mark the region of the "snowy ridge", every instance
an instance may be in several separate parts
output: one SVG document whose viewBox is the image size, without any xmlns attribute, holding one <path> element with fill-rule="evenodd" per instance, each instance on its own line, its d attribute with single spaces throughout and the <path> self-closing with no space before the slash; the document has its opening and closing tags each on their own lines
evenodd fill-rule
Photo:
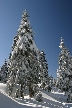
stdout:
<svg viewBox="0 0 72 108">
<path fill-rule="evenodd" d="M 46 94 L 42 92 L 41 92 L 43 96 L 43 97 L 56 102 L 60 103 L 62 103 L 54 99 Z"/>
</svg>

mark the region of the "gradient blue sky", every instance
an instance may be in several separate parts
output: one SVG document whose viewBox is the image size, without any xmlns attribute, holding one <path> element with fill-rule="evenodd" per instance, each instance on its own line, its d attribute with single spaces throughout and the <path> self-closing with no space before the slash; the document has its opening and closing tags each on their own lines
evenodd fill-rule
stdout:
<svg viewBox="0 0 72 108">
<path fill-rule="evenodd" d="M 64 39 L 66 47 L 70 49 L 71 55 L 72 53 L 72 18 L 72 0 L 0 0 L 0 35 L 0 65 L 1 67 L 6 57 L 7 60 L 9 56 L 10 51 L 11 53 L 11 48 L 13 41 L 13 39 L 16 34 L 16 32 L 18 28 L 22 17 L 22 13 L 25 9 L 26 8 L 30 16 L 31 27 L 32 25 L 34 30 L 35 34 L 34 38 L 37 46 L 40 50 L 44 50 L 46 55 L 46 58 L 48 62 L 49 69 L 49 73 L 50 75 L 52 74 L 55 79 L 56 75 L 56 70 L 58 67 L 58 56 L 60 53 L 59 45 L 60 43 L 60 37 L 62 36 Z"/>
</svg>

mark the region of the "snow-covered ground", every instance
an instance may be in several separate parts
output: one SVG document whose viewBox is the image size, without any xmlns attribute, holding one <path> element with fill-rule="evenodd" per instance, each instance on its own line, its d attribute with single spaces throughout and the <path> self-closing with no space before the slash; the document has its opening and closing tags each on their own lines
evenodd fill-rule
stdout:
<svg viewBox="0 0 72 108">
<path fill-rule="evenodd" d="M 41 102 L 36 101 L 34 98 L 29 99 L 31 98 L 29 96 L 25 96 L 24 99 L 20 98 L 16 99 L 18 98 L 12 98 L 9 96 L 8 96 L 6 92 L 7 92 L 7 88 L 6 84 L 4 84 L 0 83 L 0 108 L 33 108 L 31 107 L 40 108 L 72 108 L 72 103 L 66 103 L 66 96 L 64 96 L 64 93 L 59 93 L 59 92 L 54 90 L 50 93 L 46 91 L 43 91 L 42 89 L 41 93 L 42 91 L 43 101 Z"/>
</svg>

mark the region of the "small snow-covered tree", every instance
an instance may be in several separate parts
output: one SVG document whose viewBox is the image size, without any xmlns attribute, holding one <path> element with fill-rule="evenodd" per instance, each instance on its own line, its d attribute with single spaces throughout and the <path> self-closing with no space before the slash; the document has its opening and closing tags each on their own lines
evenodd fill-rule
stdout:
<svg viewBox="0 0 72 108">
<path fill-rule="evenodd" d="M 52 87 L 53 85 L 53 76 L 51 74 L 49 77 L 49 86 Z"/>
<path fill-rule="evenodd" d="M 49 82 L 48 69 L 48 65 L 46 60 L 44 51 L 41 51 L 40 53 L 39 51 L 38 62 L 40 68 L 39 75 L 39 79 L 41 84 L 43 88 L 44 89 L 47 84 L 48 86 Z"/>
<path fill-rule="evenodd" d="M 72 93 L 72 91 L 70 92 L 70 90 L 72 88 L 72 78 L 71 77 L 72 77 L 72 56 L 70 55 L 70 51 L 64 46 L 64 42 L 63 39 L 61 38 L 61 43 L 60 43 L 60 46 L 59 46 L 61 50 L 61 54 L 59 55 L 59 60 L 58 63 L 59 63 L 59 69 L 57 69 L 57 85 L 59 89 L 61 89 L 62 91 L 65 91 L 65 94 L 68 93 L 70 94 Z M 70 92 L 70 93 L 69 92 Z M 70 96 L 71 96 L 71 95 Z"/>
<path fill-rule="evenodd" d="M 6 59 L 5 59 L 4 63 L 1 67 L 0 74 L 0 80 L 1 82 L 6 83 L 8 79 L 8 73 L 9 75 L 8 70 L 8 65 Z"/>
</svg>

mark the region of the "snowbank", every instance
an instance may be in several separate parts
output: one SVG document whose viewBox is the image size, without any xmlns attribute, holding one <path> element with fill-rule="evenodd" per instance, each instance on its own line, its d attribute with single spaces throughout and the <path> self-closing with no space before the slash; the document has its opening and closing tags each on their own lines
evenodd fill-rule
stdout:
<svg viewBox="0 0 72 108">
<path fill-rule="evenodd" d="M 0 83 L 0 91 L 3 92 L 7 93 L 7 85 L 2 83 Z"/>
</svg>

